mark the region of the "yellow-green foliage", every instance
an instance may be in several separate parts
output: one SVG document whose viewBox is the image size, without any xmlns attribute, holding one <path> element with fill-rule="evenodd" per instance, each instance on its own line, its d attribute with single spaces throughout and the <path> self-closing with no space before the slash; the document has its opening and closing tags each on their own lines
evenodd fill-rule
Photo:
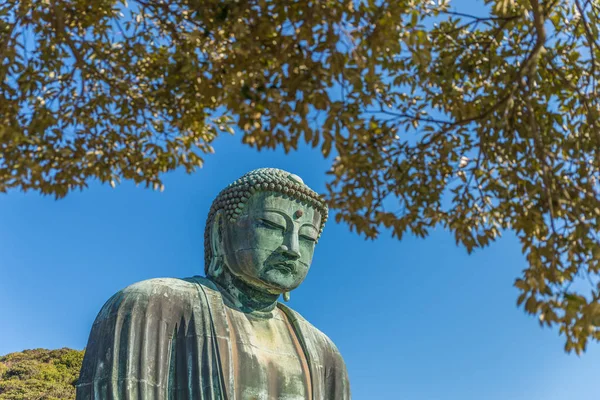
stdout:
<svg viewBox="0 0 600 400">
<path fill-rule="evenodd" d="M 8 354 L 0 357 L 0 400 L 62 400 L 75 398 L 75 386 L 81 366 L 84 352 L 66 348 L 55 350 L 37 349 Z"/>
<path fill-rule="evenodd" d="M 483 0 L 477 10 L 446 0 L 359 1 L 353 0 L 289 1 L 273 0 L 73 0 L 47 1 L 0 0 L 0 192 L 33 190 L 60 198 L 97 180 L 114 186 L 125 179 L 163 190 L 162 174 L 179 168 L 191 172 L 203 165 L 203 157 L 214 152 L 213 141 L 222 134 L 240 132 L 243 143 L 258 149 L 295 150 L 304 145 L 319 149 L 329 164 L 325 196 L 337 219 L 370 239 L 387 232 L 399 238 L 409 234 L 424 238 L 436 229 L 447 229 L 468 252 L 483 248 L 512 230 L 528 262 L 516 283 L 517 303 L 540 322 L 565 336 L 565 351 L 583 352 L 589 340 L 600 341 L 600 286 L 600 205 L 600 9 L 598 0 Z M 592 285 L 575 283 L 584 275 Z"/>
</svg>

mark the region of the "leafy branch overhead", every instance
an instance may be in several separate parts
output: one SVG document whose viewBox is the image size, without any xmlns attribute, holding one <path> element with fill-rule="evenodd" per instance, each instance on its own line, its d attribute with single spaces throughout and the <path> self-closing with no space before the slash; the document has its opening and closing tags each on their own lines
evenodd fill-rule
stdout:
<svg viewBox="0 0 600 400">
<path fill-rule="evenodd" d="M 485 2 L 486 14 L 471 15 L 450 7 L 445 0 L 368 1 L 138 0 L 129 4 L 118 0 L 7 0 L 0 5 L 0 191 L 18 188 L 62 197 L 95 178 L 114 185 L 123 178 L 161 189 L 161 173 L 183 166 L 189 171 L 201 166 L 215 136 L 241 129 L 244 142 L 259 149 L 281 147 L 290 152 L 303 140 L 332 158 L 328 197 L 337 218 L 372 239 L 385 227 L 400 239 L 407 231 L 423 237 L 437 224 L 449 229 L 468 251 L 487 245 L 507 229 L 516 232 L 529 264 L 515 285 L 521 292 L 518 303 L 547 326 L 557 325 L 566 338 L 566 350 L 584 351 L 588 339 L 600 340 L 600 285 L 599 116 L 600 110 L 597 81 L 600 76 L 599 2 L 592 0 L 502 0 Z"/>
</svg>

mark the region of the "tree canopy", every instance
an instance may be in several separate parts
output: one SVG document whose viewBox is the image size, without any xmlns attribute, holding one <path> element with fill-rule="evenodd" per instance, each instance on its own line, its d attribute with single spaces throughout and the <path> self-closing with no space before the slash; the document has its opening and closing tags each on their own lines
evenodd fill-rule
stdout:
<svg viewBox="0 0 600 400">
<path fill-rule="evenodd" d="M 201 166 L 216 136 L 240 130 L 243 142 L 258 149 L 280 147 L 291 152 L 304 140 L 332 160 L 326 195 L 336 218 L 370 239 L 384 231 L 400 238 L 407 232 L 424 237 L 437 225 L 449 230 L 468 251 L 487 246 L 505 231 L 515 231 L 529 264 L 515 284 L 520 292 L 518 303 L 544 325 L 555 326 L 566 336 L 565 350 L 583 352 L 589 339 L 600 340 L 600 249 L 599 152 L 600 146 L 598 81 L 600 73 L 599 3 L 595 0 L 486 0 L 481 15 L 453 8 L 447 0 L 356 1 L 168 0 L 6 0 L 0 8 L 0 190 L 32 190 L 61 197 L 95 179 L 115 185 L 123 179 L 162 189 L 161 174 L 182 166 L 190 172 Z"/>
</svg>

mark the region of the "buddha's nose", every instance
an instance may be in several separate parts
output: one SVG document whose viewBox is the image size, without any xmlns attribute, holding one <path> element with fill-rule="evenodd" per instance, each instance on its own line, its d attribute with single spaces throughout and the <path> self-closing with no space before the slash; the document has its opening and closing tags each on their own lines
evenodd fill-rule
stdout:
<svg viewBox="0 0 600 400">
<path fill-rule="evenodd" d="M 298 238 L 294 235 L 290 235 L 289 239 L 285 243 L 280 246 L 279 250 L 288 257 L 296 259 L 301 257 Z"/>
</svg>

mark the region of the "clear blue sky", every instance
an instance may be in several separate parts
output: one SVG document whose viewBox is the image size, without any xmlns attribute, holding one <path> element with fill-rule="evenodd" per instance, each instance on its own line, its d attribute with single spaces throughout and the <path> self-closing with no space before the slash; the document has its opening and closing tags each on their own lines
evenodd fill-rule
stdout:
<svg viewBox="0 0 600 400">
<path fill-rule="evenodd" d="M 424 240 L 406 236 L 401 242 L 385 236 L 376 241 L 366 241 L 331 220 L 318 244 L 312 268 L 305 283 L 293 293 L 290 305 L 332 338 L 339 347 L 348 365 L 354 399 L 465 400 L 571 400 L 598 400 L 600 389 L 597 383 L 600 349 L 594 344 L 583 357 L 563 354 L 563 341 L 554 330 L 543 329 L 514 305 L 517 293 L 511 283 L 525 265 L 515 238 L 507 235 L 491 247 L 468 256 L 465 250 L 456 247 L 450 235 L 440 230 Z M 55 348 L 64 347 L 84 348 L 92 322 L 103 303 L 116 291 L 138 280 L 166 276 L 183 277 L 203 273 L 203 225 L 211 202 L 221 188 L 250 169 L 271 165 L 297 173 L 316 190 L 323 192 L 328 164 L 316 150 L 304 149 L 286 156 L 281 152 L 259 152 L 239 144 L 239 136 L 219 138 L 215 154 L 208 158 L 206 166 L 195 174 L 174 173 L 166 176 L 166 189 L 162 194 L 126 183 L 114 189 L 96 184 L 59 201 L 30 194 L 11 193 L 0 198 L 0 354 L 36 347 Z"/>
<path fill-rule="evenodd" d="M 573 400 L 598 400 L 600 396 L 598 381 L 600 346 L 593 343 L 582 357 L 563 353 L 563 338 L 554 330 L 540 328 L 536 320 L 515 307 L 517 292 L 511 284 L 526 265 L 516 239 L 508 234 L 488 248 L 470 255 L 455 246 L 452 236 L 440 229 L 424 240 L 407 236 L 400 242 L 385 235 L 376 241 L 366 241 L 331 218 L 317 247 L 312 268 L 305 283 L 293 293 L 290 305 L 333 339 L 346 359 L 354 400 Z M 165 176 L 166 189 L 162 194 L 126 183 L 114 189 L 96 184 L 82 192 L 73 193 L 59 201 L 32 193 L 0 195 L 0 354 L 31 348 L 84 348 L 92 322 L 101 306 L 113 293 L 134 282 L 155 277 L 186 277 L 203 272 L 203 228 L 210 204 L 220 189 L 247 171 L 259 167 L 279 167 L 298 174 L 317 191 L 324 192 L 328 164 L 318 152 L 305 148 L 286 156 L 281 152 L 258 152 L 240 144 L 240 136 L 226 136 L 216 141 L 216 154 L 206 158 L 207 165 L 192 176 L 179 172 Z M 479 12 L 482 7 L 472 1 L 456 1 L 458 11 Z"/>
</svg>

